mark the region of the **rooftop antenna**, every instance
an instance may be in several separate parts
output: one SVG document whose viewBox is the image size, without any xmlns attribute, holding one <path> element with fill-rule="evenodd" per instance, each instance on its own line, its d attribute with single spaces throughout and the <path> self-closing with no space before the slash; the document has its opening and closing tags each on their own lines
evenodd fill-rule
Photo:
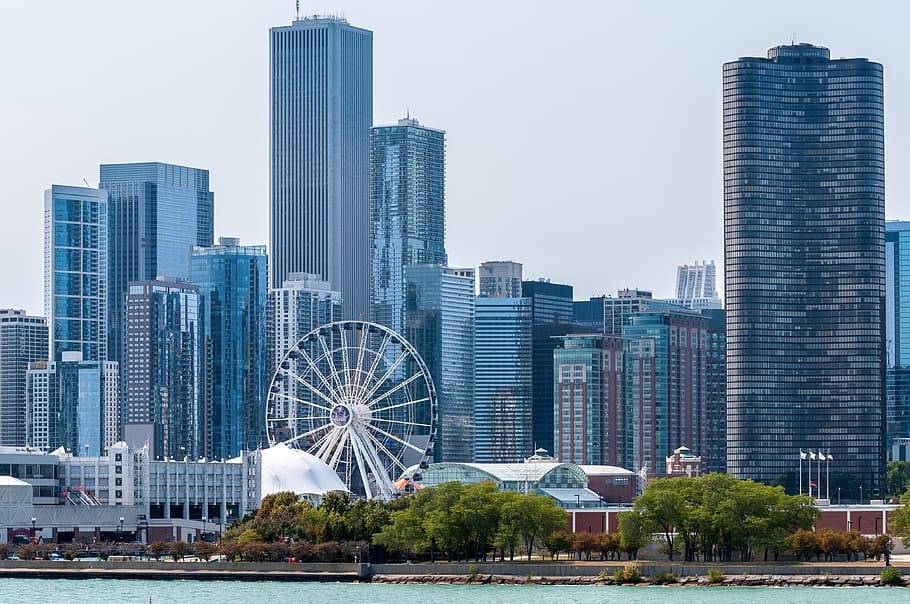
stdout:
<svg viewBox="0 0 910 604">
<path fill-rule="evenodd" d="M 409 106 L 406 109 L 406 118 L 409 119 L 410 119 Z"/>
<path fill-rule="evenodd" d="M 88 181 L 84 178 L 83 177 L 83 181 L 86 187 L 88 188 L 92 188 Z"/>
<path fill-rule="evenodd" d="M 796 36 L 796 32 L 792 32 L 791 35 L 791 46 L 796 44 L 795 41 Z"/>
<path fill-rule="evenodd" d="M 296 0 L 296 17 L 298 21 L 300 18 L 300 0 Z"/>
</svg>

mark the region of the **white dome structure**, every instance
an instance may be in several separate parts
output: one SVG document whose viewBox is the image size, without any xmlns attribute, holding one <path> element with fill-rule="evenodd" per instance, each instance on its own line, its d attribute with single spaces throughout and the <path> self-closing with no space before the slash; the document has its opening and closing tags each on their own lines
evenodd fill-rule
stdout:
<svg viewBox="0 0 910 604">
<path fill-rule="evenodd" d="M 301 497 L 318 499 L 327 493 L 333 491 L 350 492 L 335 471 L 318 458 L 304 451 L 289 447 L 284 444 L 277 444 L 269 448 L 261 450 L 261 497 L 280 492 L 290 491 Z"/>
</svg>

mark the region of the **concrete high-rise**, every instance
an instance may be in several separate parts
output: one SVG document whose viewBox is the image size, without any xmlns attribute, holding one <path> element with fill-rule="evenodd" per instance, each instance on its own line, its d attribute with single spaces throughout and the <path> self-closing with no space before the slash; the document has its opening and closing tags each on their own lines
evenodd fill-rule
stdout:
<svg viewBox="0 0 910 604">
<path fill-rule="evenodd" d="M 799 450 L 831 450 L 831 493 L 841 486 L 843 498 L 883 495 L 884 461 L 884 387 L 885 261 L 883 80 L 882 65 L 860 58 L 830 59 L 829 49 L 805 43 L 770 48 L 767 58 L 742 58 L 724 65 L 724 172 L 725 292 L 727 307 L 727 399 L 728 471 L 737 477 L 785 485 L 790 492 L 798 491 Z"/>
<path fill-rule="evenodd" d="M 105 164 L 100 166 L 100 188 L 108 191 L 108 245 L 109 249 L 108 312 L 108 359 L 120 361 L 123 352 L 123 342 L 125 303 L 129 282 L 150 281 L 162 276 L 187 281 L 190 273 L 190 255 L 195 246 L 208 247 L 213 244 L 214 220 L 214 193 L 209 190 L 209 174 L 208 170 L 156 162 L 139 163 Z"/>
<path fill-rule="evenodd" d="M 61 360 L 63 352 L 76 352 L 85 361 L 105 361 L 108 357 L 107 320 L 108 304 L 108 191 L 83 187 L 54 185 L 45 192 L 44 300 L 49 326 L 49 361 Z"/>
<path fill-rule="evenodd" d="M 372 126 L 372 32 L 351 26 L 343 17 L 307 17 L 270 30 L 270 220 L 271 288 L 280 288 L 290 273 L 318 274 L 334 288 L 342 293 L 344 319 L 368 319 L 370 315 L 370 130 Z"/>
<path fill-rule="evenodd" d="M 481 264 L 479 268 L 479 292 L 482 297 L 509 297 L 516 298 L 521 297 L 523 264 L 511 261 L 488 261 Z"/>
<path fill-rule="evenodd" d="M 0 446 L 24 446 L 26 442 L 26 373 L 30 363 L 48 359 L 48 327 L 45 317 L 29 316 L 24 310 L 0 309 Z"/>
<path fill-rule="evenodd" d="M 405 296 L 404 272 L 407 266 L 419 264 L 428 265 L 445 265 L 447 260 L 445 248 L 445 135 L 443 131 L 422 126 L 416 119 L 406 118 L 393 125 L 373 128 L 371 140 L 371 212 L 372 268 L 371 306 L 373 320 L 404 334 Z"/>
</svg>

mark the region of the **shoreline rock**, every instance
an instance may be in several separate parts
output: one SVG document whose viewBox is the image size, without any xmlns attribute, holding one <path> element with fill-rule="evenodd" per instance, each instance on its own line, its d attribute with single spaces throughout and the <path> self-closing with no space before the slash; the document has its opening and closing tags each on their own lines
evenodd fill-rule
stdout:
<svg viewBox="0 0 910 604">
<path fill-rule="evenodd" d="M 653 581 L 647 577 L 636 583 L 625 583 L 614 581 L 612 577 L 598 576 L 522 576 L 485 574 L 463 575 L 383 575 L 379 574 L 371 576 L 370 581 L 375 583 L 398 584 L 427 584 L 476 585 L 494 584 L 499 585 L 602 585 L 688 587 L 711 587 L 715 588 L 732 587 L 885 587 L 877 575 L 740 575 L 728 576 L 717 582 L 711 582 L 707 577 L 697 576 L 680 577 L 671 582 L 661 581 Z M 910 587 L 910 582 L 905 578 L 903 587 Z"/>
</svg>

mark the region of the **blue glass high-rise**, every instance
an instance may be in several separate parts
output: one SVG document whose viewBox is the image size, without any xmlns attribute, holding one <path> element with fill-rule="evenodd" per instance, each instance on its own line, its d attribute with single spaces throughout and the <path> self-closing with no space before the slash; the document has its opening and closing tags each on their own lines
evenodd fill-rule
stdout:
<svg viewBox="0 0 910 604">
<path fill-rule="evenodd" d="M 892 439 L 910 436 L 910 221 L 886 221 L 885 226 L 885 269 L 886 283 L 885 306 L 886 367 L 886 448 L 890 455 Z"/>
<path fill-rule="evenodd" d="M 404 268 L 407 295 L 406 338 L 417 350 L 425 362 L 433 378 L 438 398 L 438 425 L 434 461 L 470 462 L 474 460 L 474 306 L 475 274 L 473 269 L 456 269 L 435 265 L 411 265 Z"/>
<path fill-rule="evenodd" d="M 373 128 L 371 140 L 371 211 L 372 267 L 371 306 L 374 321 L 389 327 L 399 333 L 404 333 L 405 297 L 404 275 L 405 267 L 416 264 L 445 265 L 447 260 L 445 248 L 445 135 L 443 131 L 421 126 L 415 118 L 400 119 L 396 125 Z"/>
<path fill-rule="evenodd" d="M 108 300 L 108 196 L 106 191 L 91 188 L 54 185 L 45 194 L 45 311 L 49 319 L 51 361 L 60 360 L 63 352 L 78 352 L 85 361 L 102 361 L 107 359 L 108 351 L 107 324 Z"/>
<path fill-rule="evenodd" d="M 307 17 L 270 30 L 270 220 L 271 286 L 278 289 L 291 273 L 315 274 L 330 282 L 333 289 L 342 292 L 344 319 L 369 319 L 370 294 L 370 129 L 372 125 L 372 32 L 349 25 L 342 17 Z"/>
<path fill-rule="evenodd" d="M 479 296 L 475 304 L 475 461 L 483 463 L 507 463 L 523 461 L 533 453 L 532 416 L 532 304 L 530 299 Z"/>
<path fill-rule="evenodd" d="M 209 174 L 208 170 L 156 162 L 107 164 L 100 166 L 100 187 L 108 192 L 109 208 L 109 262 L 108 354 L 110 359 L 118 361 L 123 353 L 123 324 L 128 283 L 135 281 L 150 281 L 162 276 L 183 280 L 190 278 L 190 255 L 194 246 L 207 247 L 213 244 L 214 193 L 209 190 Z"/>
<path fill-rule="evenodd" d="M 234 457 L 242 450 L 251 450 L 262 446 L 264 438 L 264 415 L 268 360 L 266 339 L 267 259 L 265 246 L 241 246 L 236 238 L 221 238 L 218 246 L 195 249 L 191 261 L 191 282 L 199 288 L 200 373 L 206 377 L 201 392 L 203 439 L 202 449 L 206 458 L 213 459 Z"/>
</svg>

